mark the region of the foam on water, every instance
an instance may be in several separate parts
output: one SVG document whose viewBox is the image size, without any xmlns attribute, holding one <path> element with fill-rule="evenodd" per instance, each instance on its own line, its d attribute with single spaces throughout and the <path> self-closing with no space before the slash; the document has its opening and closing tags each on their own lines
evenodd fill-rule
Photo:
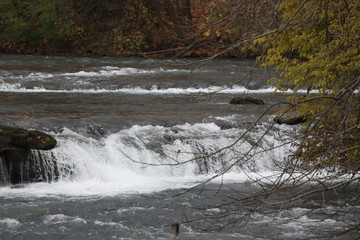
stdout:
<svg viewBox="0 0 360 240">
<path fill-rule="evenodd" d="M 4 225 L 8 228 L 13 229 L 21 225 L 21 224 L 18 220 L 11 218 L 3 218 L 5 219 L 0 219 L 0 226 L 3 225 Z"/>
<path fill-rule="evenodd" d="M 96 220 L 95 222 L 94 220 L 94 224 L 100 226 L 106 226 L 115 227 L 123 229 L 128 229 L 129 231 L 129 228 L 118 222 L 108 222 L 100 221 Z"/>
<path fill-rule="evenodd" d="M 187 73 L 191 72 L 190 70 L 182 69 L 169 69 L 161 68 L 147 69 L 143 69 L 128 67 L 122 68 L 111 66 L 105 66 L 100 69 L 101 70 L 95 71 L 81 71 L 69 73 L 64 73 L 60 75 L 63 76 L 79 76 L 83 77 L 108 76 L 119 76 L 124 75 L 143 74 L 164 73 Z"/>
<path fill-rule="evenodd" d="M 207 78 L 211 78 L 215 74 L 223 74 L 211 69 L 197 69 L 193 70 L 174 68 L 154 67 L 150 68 L 122 67 L 111 66 L 107 65 L 87 68 L 76 71 L 35 72 L 24 71 L 22 72 L 16 72 L 0 71 L 0 92 L 20 92 L 43 93 L 85 93 L 89 94 L 100 93 L 115 93 L 138 94 L 181 94 L 212 93 L 217 92 L 229 94 L 250 93 L 248 94 L 265 93 L 271 93 L 275 91 L 274 87 L 267 86 L 266 83 L 257 83 L 256 87 L 246 88 L 244 83 L 237 85 L 233 83 L 242 78 L 243 73 L 236 73 L 240 76 L 235 76 L 234 79 L 224 80 L 220 80 L 207 86 Z M 168 82 L 178 78 L 176 76 L 187 76 L 181 80 L 192 79 L 193 73 L 199 74 L 201 80 L 206 87 L 193 87 L 191 84 L 186 87 L 178 87 L 177 83 L 173 83 L 175 87 L 164 87 L 159 83 L 155 83 L 150 89 L 141 85 L 127 86 L 119 86 L 123 80 L 129 81 L 129 79 L 135 77 L 138 79 L 142 78 L 162 81 L 165 75 Z M 108 80 L 113 83 L 109 86 L 105 86 Z M 299 90 L 299 92 L 306 92 L 306 90 Z M 292 93 L 290 89 L 287 93 Z M 215 71 L 213 75 L 211 71 Z"/>
<path fill-rule="evenodd" d="M 80 223 L 85 224 L 88 222 L 82 218 L 76 217 L 67 216 L 63 214 L 56 214 L 54 215 L 49 215 L 45 216 L 43 221 L 45 225 L 46 224 L 54 224 L 71 223 Z"/>
<path fill-rule="evenodd" d="M 0 83 L 0 92 L 17 92 L 40 93 L 80 93 L 87 94 L 110 93 L 121 93 L 141 95 L 146 94 L 159 94 L 157 95 L 166 94 L 170 94 L 174 95 L 179 94 L 191 94 L 202 93 L 206 94 L 211 93 L 238 94 L 246 93 L 251 94 L 268 93 L 272 93 L 277 89 L 273 88 L 267 88 L 252 90 L 254 89 L 247 89 L 246 87 L 235 85 L 230 87 L 228 86 L 210 86 L 206 88 L 195 88 L 191 87 L 187 88 L 160 88 L 156 85 L 153 85 L 151 89 L 147 89 L 140 87 L 126 87 L 115 89 L 96 88 L 76 89 L 47 89 L 43 87 L 39 87 L 27 88 L 23 87 L 20 83 L 11 84 L 11 83 Z M 305 90 L 299 90 L 298 93 L 305 93 Z M 283 93 L 293 93 L 289 90 Z"/>
<path fill-rule="evenodd" d="M 21 74 L 14 74 L 6 71 L 0 72 L 3 77 L 5 78 L 21 80 L 39 80 L 37 81 L 45 80 L 50 78 L 69 77 L 86 77 L 90 78 L 95 77 L 107 77 L 116 76 L 139 75 L 146 75 L 168 73 L 176 74 L 177 73 L 190 73 L 194 71 L 186 69 L 180 69 L 156 68 L 145 68 L 123 67 L 105 66 L 101 66 L 103 67 L 93 69 L 83 70 L 72 72 L 56 72 L 52 73 L 40 72 L 24 72 Z M 205 70 L 194 70 L 200 72 L 208 72 Z"/>
</svg>

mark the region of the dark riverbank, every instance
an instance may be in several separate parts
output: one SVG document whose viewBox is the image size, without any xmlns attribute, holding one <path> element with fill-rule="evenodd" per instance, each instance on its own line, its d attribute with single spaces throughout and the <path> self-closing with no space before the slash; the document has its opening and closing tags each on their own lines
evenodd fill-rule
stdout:
<svg viewBox="0 0 360 240">
<path fill-rule="evenodd" d="M 107 1 L 63 1 L 47 0 L 31 2 L 23 1 L 15 3 L 7 0 L 1 4 L 0 15 L 0 53 L 59 55 L 84 56 L 127 56 L 132 55 L 154 57 L 201 57 L 210 56 L 237 42 L 241 38 L 246 38 L 266 28 L 271 20 L 276 26 L 276 21 L 274 21 L 276 1 L 268 0 L 260 2 L 245 1 L 239 9 L 238 3 L 229 1 L 213 1 L 207 2 L 182 0 L 178 1 L 147 1 L 143 0 Z M 250 42 L 222 54 L 222 57 L 240 57 L 244 58 L 257 56 L 261 51 L 261 45 Z M 231 16 L 234 8 L 239 12 L 227 21 L 218 21 L 219 17 L 227 15 Z"/>
</svg>

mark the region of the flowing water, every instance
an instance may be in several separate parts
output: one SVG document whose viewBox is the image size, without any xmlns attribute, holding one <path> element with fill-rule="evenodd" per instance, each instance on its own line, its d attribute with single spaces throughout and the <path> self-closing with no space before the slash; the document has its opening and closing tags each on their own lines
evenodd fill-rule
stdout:
<svg viewBox="0 0 360 240">
<path fill-rule="evenodd" d="M 253 214 L 244 222 L 219 232 L 201 231 L 191 223 L 180 225 L 180 234 L 176 237 L 172 224 L 219 211 L 218 205 L 236 190 L 243 191 L 256 191 L 255 186 L 246 185 L 249 178 L 258 178 L 276 173 L 277 163 L 281 163 L 291 152 L 291 145 L 282 145 L 300 130 L 294 127 L 274 126 L 270 133 L 262 137 L 268 126 L 273 124 L 272 118 L 277 108 L 271 109 L 262 115 L 270 106 L 283 100 L 286 94 L 273 94 L 273 88 L 265 83 L 275 73 L 254 67 L 256 62 L 249 60 L 215 60 L 201 67 L 195 67 L 196 60 L 188 60 L 162 62 L 139 58 L 84 58 L 12 55 L 0 55 L 0 115 L 1 125 L 41 130 L 54 136 L 59 144 L 52 151 L 33 151 L 33 157 L 41 160 L 47 167 L 41 182 L 12 185 L 7 183 L 0 157 L 0 169 L 2 173 L 0 189 L 0 239 L 256 239 L 281 238 L 294 239 L 344 229 L 360 219 L 360 204 L 353 192 L 348 194 L 349 202 L 339 212 L 335 205 L 315 210 L 300 207 L 279 211 L 275 214 Z M 266 105 L 229 105 L 231 98 L 240 95 L 250 95 L 264 100 Z M 184 190 L 230 168 L 226 174 L 197 189 L 181 194 Z M 262 119 L 256 127 L 239 142 L 236 141 L 261 115 Z M 257 154 L 245 161 L 238 161 L 248 152 Z M 219 149 L 234 144 L 225 154 Z"/>
</svg>

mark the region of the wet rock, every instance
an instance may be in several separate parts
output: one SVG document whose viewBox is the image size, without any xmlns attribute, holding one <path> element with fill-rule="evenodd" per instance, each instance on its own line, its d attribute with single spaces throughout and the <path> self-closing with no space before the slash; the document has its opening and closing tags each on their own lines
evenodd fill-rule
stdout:
<svg viewBox="0 0 360 240">
<path fill-rule="evenodd" d="M 294 125 L 303 123 L 307 121 L 307 116 L 296 111 L 288 111 L 274 118 L 274 120 L 276 123 L 281 124 Z"/>
<path fill-rule="evenodd" d="M 231 98 L 230 104 L 252 104 L 263 105 L 265 104 L 263 100 L 255 98 L 248 96 L 239 96 L 241 97 L 236 97 L 232 99 Z"/>
<path fill-rule="evenodd" d="M 33 151 L 40 150 L 49 150 L 55 147 L 57 143 L 56 139 L 51 136 L 41 132 L 37 131 L 5 127 L 0 127 L 0 179 L 3 184 L 9 183 L 14 184 L 27 182 L 50 181 L 57 179 L 58 174 L 56 162 L 48 162 L 42 158 L 40 153 Z"/>
<path fill-rule="evenodd" d="M 57 143 L 56 139 L 51 136 L 46 134 L 39 131 L 14 128 L 0 127 L 0 152 L 7 150 L 14 150 L 19 148 L 26 149 L 49 150 L 55 147 Z"/>
</svg>

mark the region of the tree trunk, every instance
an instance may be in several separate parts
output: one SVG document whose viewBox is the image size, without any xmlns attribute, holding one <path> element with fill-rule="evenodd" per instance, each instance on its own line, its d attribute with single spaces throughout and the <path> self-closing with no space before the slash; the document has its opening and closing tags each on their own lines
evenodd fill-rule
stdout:
<svg viewBox="0 0 360 240">
<path fill-rule="evenodd" d="M 172 23 L 173 23 L 176 34 L 178 39 L 184 39 L 185 37 L 183 30 L 183 26 L 181 22 L 180 20 L 179 22 L 179 17 L 177 13 L 178 9 L 177 6 L 174 5 L 177 3 L 171 0 L 167 0 L 169 1 L 165 1 L 166 3 L 167 10 L 171 19 Z"/>
</svg>

